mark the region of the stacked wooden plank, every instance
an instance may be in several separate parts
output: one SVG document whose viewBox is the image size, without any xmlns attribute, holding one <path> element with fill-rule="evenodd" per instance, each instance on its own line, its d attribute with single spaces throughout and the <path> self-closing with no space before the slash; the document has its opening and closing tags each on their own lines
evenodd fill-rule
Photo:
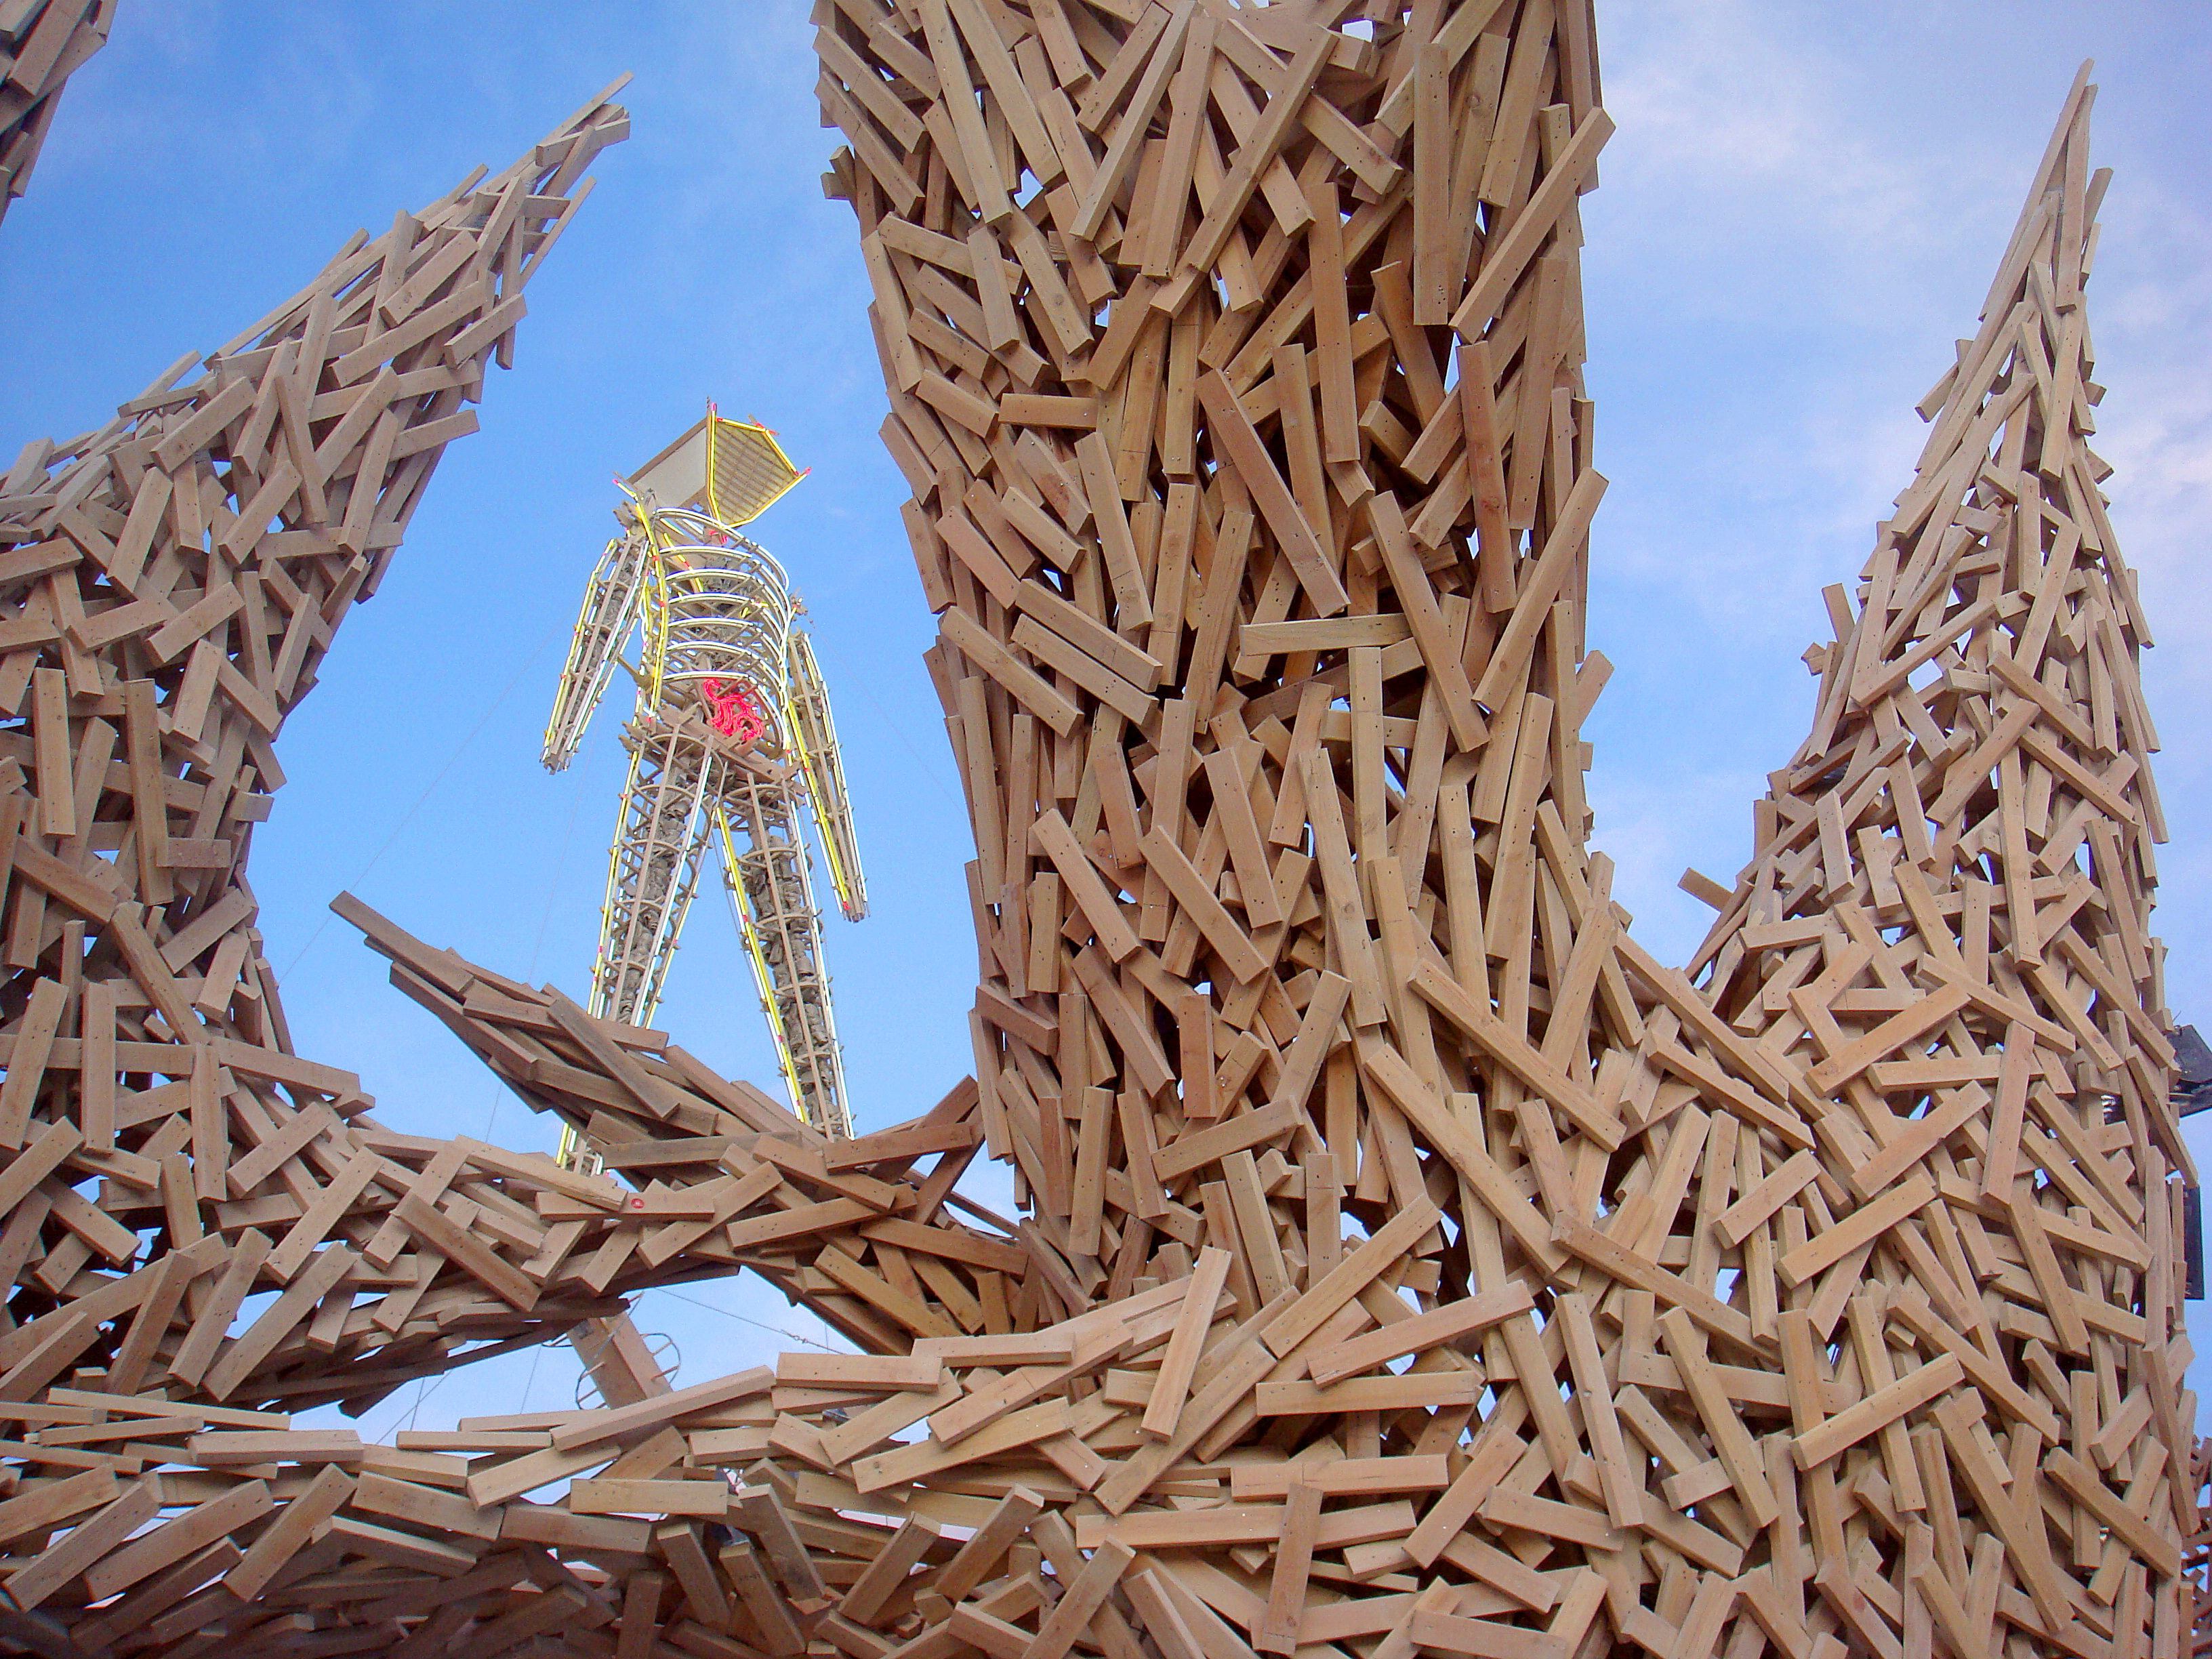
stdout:
<svg viewBox="0 0 2212 1659">
<path fill-rule="evenodd" d="M 1071 1321 L 1224 1276 L 1173 1368 L 1124 1353 L 1061 1396 L 1111 1469 L 1091 1484 L 1046 1453 L 969 1444 L 1053 1397 L 1042 1364 L 962 1390 L 919 1449 L 863 1455 L 849 1479 L 994 1492 L 1017 1477 L 1065 1509 L 1095 1583 L 1115 1544 L 1193 1589 L 1240 1644 L 1460 1653 L 2175 1650 L 2180 1534 L 2191 1523 L 2176 1243 L 2185 1157 L 2164 1103 L 2168 1054 L 2147 908 L 2158 821 L 2135 657 L 2147 630 L 2102 510 L 2082 297 L 2101 183 L 2086 166 L 2086 91 L 2070 98 L 1975 338 L 1924 407 L 1936 429 L 1856 596 L 1838 590 L 1814 736 L 1761 807 L 1754 860 L 1687 979 L 1634 945 L 1587 832 L 1579 727 L 1607 672 L 1582 639 L 1587 527 L 1601 492 L 1581 388 L 1577 205 L 1606 134 L 1587 11 L 1571 0 L 1232 7 L 1204 0 L 827 0 L 817 9 L 824 112 L 849 138 L 825 184 L 857 212 L 918 567 L 942 630 L 931 659 L 977 835 L 975 1047 L 985 1134 L 1015 1165 L 1037 1270 Z M 1172 1620 L 1119 1582 L 1164 1651 Z"/>
<path fill-rule="evenodd" d="M 469 1142 L 434 1143 L 449 1164 L 496 1169 L 507 1182 L 538 1182 L 535 1227 L 520 1239 L 527 1258 L 506 1264 L 532 1279 L 541 1293 L 622 1297 L 650 1285 L 750 1267 L 864 1348 L 902 1353 L 917 1335 L 1032 1326 L 1037 1320 L 1020 1286 L 1030 1265 L 1009 1223 L 951 1190 L 981 1150 L 977 1089 L 967 1079 L 915 1122 L 848 1140 L 826 1138 L 751 1085 L 725 1080 L 661 1034 L 595 1019 L 550 987 L 535 991 L 416 939 L 347 895 L 336 905 L 392 963 L 392 981 L 453 1028 L 532 1109 L 551 1114 L 585 1138 L 610 1176 L 594 1178 Z M 946 1214 L 948 1204 L 986 1222 L 987 1232 Z"/>
<path fill-rule="evenodd" d="M 2202 1437 L 2196 1439 L 2188 1479 L 2197 1511 L 2195 1528 L 2185 1541 L 2183 1574 L 2188 1596 L 2185 1610 L 2190 1617 L 2189 1651 L 2192 1656 L 2212 1651 L 2212 1508 L 2205 1501 L 2208 1486 L 2212 1486 L 2212 1438 Z"/>
<path fill-rule="evenodd" d="M 151 458 L 102 438 L 88 484 L 45 465 L 23 482 L 9 1073 L 0 1091 L 15 1289 L 0 1334 L 0 1635 L 47 1652 L 728 1655 L 730 1659 L 1468 1659 L 2179 1654 L 2201 1468 L 2189 1440 L 2152 848 L 2161 833 L 2136 666 L 2147 632 L 2089 450 L 2094 387 L 2082 289 L 2104 179 L 2087 169 L 2085 83 L 2051 141 L 1977 336 L 1924 404 L 1929 447 L 1856 593 L 1833 589 L 1814 732 L 1756 812 L 1756 851 L 1686 976 L 1640 949 L 1588 846 L 1580 733 L 1606 665 L 1583 643 L 1587 538 L 1601 481 L 1582 388 L 1577 205 L 1607 125 L 1588 10 L 1576 0 L 825 0 L 817 11 L 824 110 L 851 141 L 829 185 L 851 201 L 890 393 L 886 438 L 915 490 L 906 514 L 933 607 L 931 660 L 969 793 L 977 1073 L 915 1121 L 843 1144 L 654 1034 L 593 1019 L 339 902 L 440 1018 L 532 1105 L 575 1127 L 609 1174 L 377 1130 L 344 1076 L 289 1056 L 249 915 L 140 827 L 196 847 L 238 817 L 224 804 L 270 776 L 178 705 L 222 712 L 287 658 L 267 616 L 278 551 L 218 571 L 237 524 L 209 511 L 155 647 L 100 650 L 38 562 L 58 538 L 140 571 L 179 462 L 232 422 L 252 435 L 260 392 L 205 382 Z M 337 1401 L 527 1340 L 586 1328 L 605 1408 L 473 1419 L 386 1449 L 270 1409 Z M 627 1291 L 751 1267 L 865 1352 L 813 1354 L 671 1390 L 625 1341 Z M 397 539 L 333 469 L 322 518 L 288 530 L 341 599 Z M 289 330 L 358 385 L 369 337 L 332 344 L 366 262 L 254 349 L 272 384 L 262 437 L 285 431 Z M 386 339 L 475 257 L 452 250 L 374 280 Z M 952 1189 L 981 1150 L 1011 1161 L 1024 1215 L 993 1216 Z M 518 211 L 551 216 L 591 111 L 533 160 Z M 163 499 L 135 532 L 110 476 Z M 422 223 L 470 226 L 472 185 Z"/>
<path fill-rule="evenodd" d="M 943 1213 L 979 1144 L 971 1082 L 915 1124 L 847 1142 L 823 1140 L 757 1091 L 710 1073 L 662 1036 L 592 1019 L 556 993 L 531 989 L 430 949 L 353 901 L 340 902 L 393 962 L 394 981 L 445 1018 L 532 1103 L 587 1132 L 617 1176 L 587 1176 L 466 1139 L 419 1141 L 382 1131 L 360 1112 L 252 1155 L 289 1174 L 290 1196 L 314 1185 L 349 1148 L 305 1221 L 278 1235 L 285 1181 L 245 1183 L 245 1200 L 211 1206 L 206 1231 L 179 1248 L 178 1221 L 137 1273 L 73 1283 L 74 1298 L 0 1336 L 0 1571 L 14 1605 L 0 1611 L 0 1634 L 45 1652 L 199 1652 L 242 1642 L 249 1652 L 618 1651 L 613 1626 L 660 1633 L 686 1651 L 738 1654 L 732 1608 L 754 1606 L 771 1643 L 786 1626 L 853 1620 L 848 1640 L 914 1620 L 915 1589 L 894 1581 L 925 1556 L 940 1566 L 955 1554 L 940 1522 L 901 1526 L 839 1519 L 837 1507 L 903 1516 L 908 1504 L 859 1495 L 823 1446 L 823 1434 L 850 1417 L 863 1449 L 884 1415 L 984 1389 L 991 1368 L 1025 1356 L 1087 1361 L 1130 1347 L 1179 1297 L 1152 1297 L 1079 1323 L 1018 1334 L 1022 1248 L 1000 1227 L 975 1229 Z M 621 1291 L 751 1267 L 858 1341 L 896 1356 L 787 1356 L 780 1370 L 757 1370 L 670 1391 L 643 1354 L 622 1349 Z M 355 1413 L 404 1381 L 583 1326 L 609 1341 L 592 1369 L 611 1407 L 464 1420 L 452 1431 L 403 1433 L 392 1447 L 270 1409 L 336 1400 Z M 957 1333 L 964 1322 L 999 1333 L 908 1352 L 914 1328 Z M 1098 1457 L 1070 1431 L 1048 1446 L 1096 1474 Z M 874 1601 L 820 1599 L 823 1583 L 853 1587 L 867 1577 Z M 284 1287 L 255 1316 L 240 1298 L 271 1278 Z M 990 1507 L 947 1495 L 957 1518 Z M 334 1241 L 309 1255 L 304 1224 Z"/>
<path fill-rule="evenodd" d="M 1967 1632 L 1996 1617 L 2030 1640 L 2063 1643 L 2076 1631 L 2127 1652 L 2179 1632 L 2161 1597 L 2197 1517 L 2181 1251 L 2183 1182 L 2195 1177 L 2168 1100 L 2173 1059 L 2150 908 L 2164 823 L 2148 758 L 2158 745 L 2136 667 L 2149 629 L 2097 487 L 2110 471 L 2089 447 L 2098 400 L 2083 296 L 2107 173 L 2088 167 L 2087 66 L 2068 100 L 1983 312 L 1980 329 L 1919 406 L 1933 427 L 1914 479 L 1884 525 L 1856 592 L 1828 591 L 1836 636 L 1807 653 L 1820 686 L 1812 733 L 1754 810 L 1755 851 L 1692 964 L 1716 1015 L 1805 1093 L 1816 1145 L 1788 1158 L 1737 1142 L 1737 1183 L 1710 1200 L 1723 1239 L 1764 1240 L 1784 1297 L 1749 1306 L 1782 1342 L 1814 1559 L 1830 1564 L 1822 1594 L 1851 1623 L 1888 1594 Z M 1841 1385 L 1856 1402 L 1838 1411 L 1812 1391 Z M 1859 1522 L 1873 1493 L 1888 1519 Z M 1807 1462 L 1806 1442 L 1840 1454 Z"/>
<path fill-rule="evenodd" d="M 582 170 L 628 124 L 602 94 L 502 174 L 483 172 L 377 239 L 358 234 L 306 290 L 207 358 L 189 355 L 95 432 L 27 445 L 0 478 L 0 1408 L 6 1409 L 9 1592 L 16 1607 L 106 1595 L 96 1565 L 158 1515 L 256 1478 L 265 1458 L 204 1456 L 190 1435 L 264 1425 L 263 1407 L 365 1402 L 461 1357 L 620 1313 L 608 1286 L 532 1258 L 550 1232 L 538 1205 L 561 1172 L 495 1152 L 411 1139 L 378 1126 L 353 1074 L 294 1054 L 244 872 L 252 836 L 283 779 L 273 744 L 351 605 L 374 591 L 447 441 L 471 430 L 487 365 L 509 358 L 524 289 L 587 192 Z M 62 5 L 0 10 L 0 35 L 19 25 L 17 74 L 59 74 L 83 49 L 46 50 Z M 210 1516 L 185 1529 L 197 1556 L 227 1534 Z M 239 1497 L 219 1513 L 238 1525 L 269 1510 Z M 619 1222 L 577 1231 L 587 1247 Z"/>
<path fill-rule="evenodd" d="M 24 194 L 68 78 L 106 44 L 118 0 L 0 0 L 0 219 L 14 199 Z"/>
</svg>

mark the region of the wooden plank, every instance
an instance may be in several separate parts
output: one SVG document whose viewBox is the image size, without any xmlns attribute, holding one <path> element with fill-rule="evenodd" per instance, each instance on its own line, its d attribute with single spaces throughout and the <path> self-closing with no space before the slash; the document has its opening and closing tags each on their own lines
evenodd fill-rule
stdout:
<svg viewBox="0 0 2212 1659">
<path fill-rule="evenodd" d="M 1298 1646 L 1314 1550 L 1319 1532 L 1323 1494 L 1321 1486 L 1294 1475 L 1289 1481 L 1281 1534 L 1273 1547 L 1274 1563 L 1264 1618 L 1252 1633 L 1254 1647 L 1260 1651 L 1285 1655 L 1294 1653 Z"/>
<path fill-rule="evenodd" d="M 395 1207 L 392 1215 L 422 1243 L 480 1281 L 518 1310 L 527 1312 L 537 1303 L 541 1288 L 520 1270 L 500 1257 L 482 1240 L 456 1223 L 434 1205 L 410 1192 Z"/>
<path fill-rule="evenodd" d="M 1959 1384 L 1965 1376 L 1955 1355 L 1946 1354 L 1868 1395 L 1863 1400 L 1796 1437 L 1792 1449 L 1800 1468 L 1809 1468 L 1832 1457 Z"/>
<path fill-rule="evenodd" d="M 1335 568 L 1265 448 L 1232 389 L 1217 370 L 1200 375 L 1197 392 L 1207 417 L 1210 434 L 1224 460 L 1232 467 L 1293 568 L 1317 615 L 1331 617 L 1346 610 L 1349 601 Z"/>
<path fill-rule="evenodd" d="M 1477 339 L 1553 228 L 1595 164 L 1597 155 L 1613 131 L 1613 123 L 1602 109 L 1593 109 L 1580 120 L 1568 145 L 1553 162 L 1542 181 L 1495 248 L 1486 248 L 1481 270 L 1452 319 L 1454 326 L 1465 339 Z"/>
<path fill-rule="evenodd" d="M 944 611 L 939 622 L 945 637 L 973 663 L 1008 690 L 1023 706 L 1065 737 L 1082 719 L 1076 707 L 1038 675 L 1018 662 L 1007 649 L 957 606 Z"/>
</svg>

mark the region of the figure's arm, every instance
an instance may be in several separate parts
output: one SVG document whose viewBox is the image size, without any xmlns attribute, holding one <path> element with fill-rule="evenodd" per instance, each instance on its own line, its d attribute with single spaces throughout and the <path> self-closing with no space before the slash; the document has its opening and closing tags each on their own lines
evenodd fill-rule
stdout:
<svg viewBox="0 0 2212 1659">
<path fill-rule="evenodd" d="M 575 629 L 545 734 L 542 758 L 549 770 L 559 772 L 570 763 L 609 681 L 623 641 L 635 627 L 646 586 L 645 579 L 651 550 L 649 538 L 641 529 L 632 528 L 609 544 L 593 573 Z"/>
<path fill-rule="evenodd" d="M 787 656 L 792 721 L 808 781 L 811 807 L 828 858 L 842 908 L 848 921 L 861 921 L 867 915 L 867 900 L 840 753 L 825 686 L 806 635 L 796 632 L 791 635 Z"/>
</svg>

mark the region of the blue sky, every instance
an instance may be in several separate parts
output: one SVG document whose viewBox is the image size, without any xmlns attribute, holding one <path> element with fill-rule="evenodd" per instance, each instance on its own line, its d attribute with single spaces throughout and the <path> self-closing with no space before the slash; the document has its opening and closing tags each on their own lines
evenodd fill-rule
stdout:
<svg viewBox="0 0 2212 1659">
<path fill-rule="evenodd" d="M 247 3 L 133 0 L 106 49 L 73 80 L 31 191 L 0 230 L 0 450 L 94 427 L 187 349 L 211 349 L 309 279 L 349 233 L 441 195 L 477 161 L 498 168 L 623 70 L 635 130 L 595 168 L 601 185 L 532 287 L 514 371 L 488 380 L 480 432 L 450 448 L 383 591 L 358 611 L 279 748 L 291 780 L 256 847 L 252 877 L 301 1051 L 357 1070 L 396 1127 L 550 1147 L 552 1135 L 409 1002 L 325 903 L 346 885 L 412 930 L 506 971 L 585 993 L 622 764 L 611 708 L 569 773 L 545 775 L 538 743 L 581 585 L 612 526 L 611 476 L 648 457 L 713 399 L 772 426 L 811 477 L 757 526 L 802 592 L 838 713 L 875 915 L 826 927 L 856 1111 L 864 1129 L 911 1115 L 965 1072 L 974 954 L 959 866 L 973 851 L 921 653 L 932 632 L 895 511 L 905 489 L 873 435 L 884 411 L 849 211 L 818 192 L 834 135 L 819 128 L 806 9 L 796 3 Z M 2113 513 L 2162 641 L 2145 669 L 2165 747 L 2158 778 L 2175 838 L 2161 856 L 2170 1005 L 2212 1029 L 2212 670 L 2197 646 L 2212 618 L 2203 551 L 2212 526 L 2212 12 L 2189 3 L 1796 3 L 1784 0 L 1640 0 L 1600 9 L 1606 100 L 1620 127 L 1584 210 L 1586 302 L 1601 468 L 1614 481 L 1595 532 L 1590 636 L 1619 669 L 1591 723 L 1597 832 L 1644 942 L 1664 957 L 1686 955 L 1708 915 L 1672 884 L 1686 863 L 1728 882 L 1748 854 L 1749 801 L 1802 736 L 1813 686 L 1797 655 L 1822 630 L 1820 586 L 1854 577 L 1923 434 L 1911 411 L 1977 310 L 2059 102 L 2081 58 L 2098 58 L 2097 160 L 2116 169 L 2091 296 Z M 773 1059 L 718 895 L 702 896 L 659 1022 L 719 1068 L 772 1085 Z M 640 1323 L 678 1342 L 687 1380 L 746 1364 L 820 1328 L 757 1287 L 730 1285 L 646 1297 Z M 576 1367 L 562 1351 L 510 1357 L 377 1408 L 364 1428 L 568 1402 Z"/>
</svg>

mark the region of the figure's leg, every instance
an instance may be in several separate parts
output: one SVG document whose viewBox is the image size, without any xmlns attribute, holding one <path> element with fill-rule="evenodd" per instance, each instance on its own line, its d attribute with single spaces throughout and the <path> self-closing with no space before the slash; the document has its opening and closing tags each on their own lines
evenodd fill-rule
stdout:
<svg viewBox="0 0 2212 1659">
<path fill-rule="evenodd" d="M 694 738 L 659 727 L 641 735 L 635 721 L 623 734 L 632 757 L 612 854 L 591 1008 L 592 1014 L 640 1025 L 650 1021 L 696 888 L 699 864 L 711 827 L 705 803 L 715 768 Z M 618 1406 L 669 1391 L 671 1385 L 646 1340 L 626 1314 L 588 1322 L 568 1334 L 602 1405 Z M 562 1133 L 558 1160 L 588 1174 L 599 1173 L 600 1154 L 569 1127 Z"/>
<path fill-rule="evenodd" d="M 812 895 L 808 857 L 800 836 L 797 805 L 787 787 L 747 775 L 734 775 L 720 799 L 729 834 L 723 850 L 733 909 L 762 978 L 764 1000 L 798 1109 L 808 1122 L 832 1137 L 848 1138 L 853 1132 L 825 968 L 820 918 Z"/>
<path fill-rule="evenodd" d="M 594 1015 L 641 1025 L 652 1018 L 695 887 L 704 842 L 708 755 L 695 740 L 663 728 L 635 738 L 634 727 L 624 734 L 632 758 L 611 857 L 591 1007 Z"/>
</svg>

